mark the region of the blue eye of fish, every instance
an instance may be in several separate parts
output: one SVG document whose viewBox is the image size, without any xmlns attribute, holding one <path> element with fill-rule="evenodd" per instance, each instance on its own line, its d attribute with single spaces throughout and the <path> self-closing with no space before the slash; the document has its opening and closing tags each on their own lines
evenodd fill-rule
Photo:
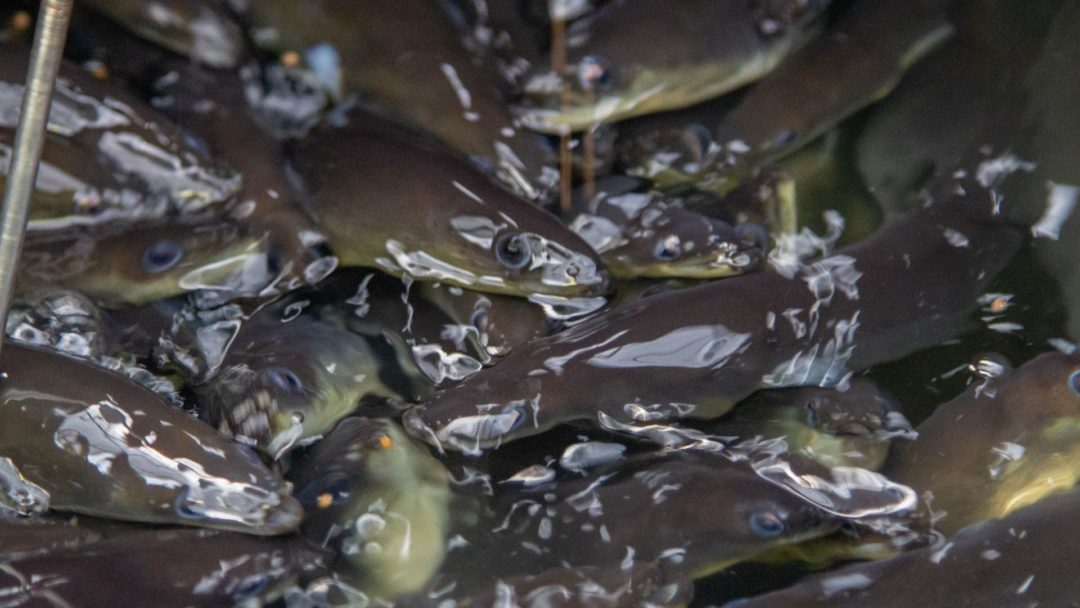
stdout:
<svg viewBox="0 0 1080 608">
<path fill-rule="evenodd" d="M 499 236 L 494 243 L 494 250 L 497 261 L 509 270 L 521 270 L 527 267 L 532 259 L 531 247 L 525 234 L 512 232 L 508 232 Z"/>
<path fill-rule="evenodd" d="M 264 576 L 257 576 L 241 581 L 241 585 L 233 595 L 233 599 L 240 600 L 255 597 L 262 593 L 268 587 L 268 577 Z"/>
<path fill-rule="evenodd" d="M 295 497 L 307 507 L 327 508 L 331 506 L 338 505 L 347 500 L 349 496 L 349 481 L 345 473 L 330 473 L 314 480 L 307 485 Z"/>
<path fill-rule="evenodd" d="M 757 249 L 764 252 L 767 247 L 768 241 L 768 235 L 766 230 L 760 225 L 753 223 L 742 223 L 735 226 L 735 234 L 741 245 L 749 249 Z"/>
<path fill-rule="evenodd" d="M 303 383 L 295 373 L 288 369 L 283 367 L 271 367 L 264 370 L 265 375 L 275 387 L 288 394 L 297 394 L 303 391 Z"/>
<path fill-rule="evenodd" d="M 681 255 L 681 248 L 679 238 L 675 235 L 671 235 L 658 241 L 655 246 L 653 254 L 656 259 L 663 261 L 668 261 L 678 259 Z"/>
<path fill-rule="evenodd" d="M 486 332 L 488 328 L 490 319 L 488 309 L 482 307 L 478 307 L 473 312 L 468 323 L 482 333 Z"/>
<path fill-rule="evenodd" d="M 703 125 L 696 123 L 687 127 L 682 134 L 682 140 L 697 161 L 701 161 L 708 153 L 713 141 L 710 131 Z"/>
<path fill-rule="evenodd" d="M 1076 394 L 1080 395 L 1080 369 L 1072 373 L 1069 378 L 1069 386 Z"/>
<path fill-rule="evenodd" d="M 606 90 L 612 86 L 614 79 L 610 63 L 607 59 L 599 55 L 590 55 L 581 59 L 579 63 L 577 72 L 580 86 L 584 90 Z"/>
<path fill-rule="evenodd" d="M 759 536 L 766 538 L 772 538 L 778 536 L 783 533 L 785 529 L 785 525 L 782 518 L 774 511 L 765 510 L 763 511 L 757 511 L 751 514 L 749 522 L 752 531 Z"/>
<path fill-rule="evenodd" d="M 179 263 L 183 252 L 181 246 L 176 242 L 168 239 L 155 242 L 144 251 L 142 258 L 142 262 L 145 269 L 151 273 L 158 273 L 166 271 L 174 267 Z"/>
</svg>

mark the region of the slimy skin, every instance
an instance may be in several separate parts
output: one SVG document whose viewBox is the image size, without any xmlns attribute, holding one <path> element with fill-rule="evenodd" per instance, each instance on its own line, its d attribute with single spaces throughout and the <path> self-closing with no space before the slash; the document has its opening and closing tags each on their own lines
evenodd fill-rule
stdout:
<svg viewBox="0 0 1080 608">
<path fill-rule="evenodd" d="M 213 429 L 128 379 L 83 360 L 12 342 L 5 345 L 0 363 L 6 375 L 0 385 L 0 410 L 7 430 L 0 439 L 0 459 L 8 460 L 20 478 L 38 489 L 50 509 L 125 521 L 210 527 L 261 535 L 285 534 L 300 527 L 301 507 L 287 492 L 286 484 L 265 467 L 250 449 L 224 439 Z"/>
<path fill-rule="evenodd" d="M 1055 352 L 1042 355 L 1019 368 L 983 382 L 976 382 L 963 395 L 938 407 L 931 416 L 918 426 L 918 439 L 897 445 L 884 471 L 889 478 L 910 486 L 925 498 L 927 514 L 932 514 L 936 528 L 947 535 L 981 520 L 1003 517 L 1050 494 L 1071 491 L 1080 479 L 1080 379 L 1080 357 Z"/>
<path fill-rule="evenodd" d="M 574 297 L 602 295 L 608 290 L 608 276 L 602 262 L 587 244 L 552 215 L 525 200 L 511 195 L 469 164 L 437 144 L 408 133 L 401 128 L 364 113 L 352 113 L 347 126 L 318 129 L 292 150 L 291 159 L 300 179 L 303 200 L 327 236 L 329 245 L 344 266 L 367 266 L 425 281 L 435 281 L 476 290 L 524 297 L 535 294 Z"/>
<path fill-rule="evenodd" d="M 566 74 L 551 74 L 549 66 L 539 66 L 524 85 L 527 103 L 517 110 L 526 126 L 550 134 L 584 130 L 590 126 L 693 105 L 741 87 L 765 76 L 787 55 L 807 41 L 817 29 L 818 17 L 830 5 L 828 0 L 764 2 L 689 0 L 660 4 L 649 0 L 621 0 L 610 3 L 573 25 L 566 35 L 569 43 Z M 585 87 L 595 65 L 591 60 L 595 58 L 603 72 L 593 86 Z"/>
<path fill-rule="evenodd" d="M 574 420 L 595 420 L 602 415 L 623 423 L 695 417 L 718 417 L 751 393 L 762 388 L 837 385 L 849 373 L 917 351 L 963 331 L 967 315 L 990 280 L 1013 256 L 1022 240 L 1021 233 L 994 215 L 990 195 L 971 179 L 963 183 L 965 194 L 941 195 L 938 202 L 826 258 L 802 266 L 791 278 L 767 271 L 644 298 L 519 349 L 494 366 L 439 394 L 429 405 L 408 411 L 404 422 L 411 433 L 441 447 L 473 453 Z"/>
<path fill-rule="evenodd" d="M 1079 594 L 1072 557 L 1080 553 L 1080 530 L 1076 529 L 1080 507 L 1080 496 L 1072 492 L 1061 496 L 1049 497 L 1000 519 L 985 521 L 965 528 L 950 538 L 946 544 L 907 552 L 888 560 L 857 564 L 804 579 L 790 588 L 753 598 L 729 602 L 723 608 L 850 608 L 873 606 L 882 608 L 980 606 L 1019 608 L 1034 606 L 1068 606 Z"/>
</svg>

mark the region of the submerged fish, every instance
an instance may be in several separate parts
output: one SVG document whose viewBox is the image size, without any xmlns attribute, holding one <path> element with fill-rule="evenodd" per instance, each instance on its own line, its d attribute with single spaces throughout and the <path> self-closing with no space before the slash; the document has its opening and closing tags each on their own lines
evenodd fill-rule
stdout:
<svg viewBox="0 0 1080 608">
<path fill-rule="evenodd" d="M 142 304 L 197 290 L 211 290 L 233 297 L 256 295 L 277 276 L 283 256 L 261 235 L 248 235 L 242 227 L 230 223 L 217 223 L 205 225 L 184 225 L 122 226 L 106 231 L 54 231 L 29 234 L 21 254 L 18 280 L 22 288 L 38 285 L 57 285 L 77 290 L 104 304 Z"/>
<path fill-rule="evenodd" d="M 866 240 L 799 267 L 791 278 L 777 273 L 757 273 L 645 298 L 515 351 L 494 367 L 480 372 L 438 395 L 428 406 L 413 408 L 404 418 L 410 432 L 437 445 L 472 452 L 574 420 L 653 421 L 687 417 L 714 418 L 728 411 L 737 401 L 762 388 L 839 384 L 848 373 L 906 355 L 959 333 L 987 283 L 1014 255 L 1023 236 L 995 215 L 990 197 L 977 183 L 963 183 L 967 194 L 952 194 L 927 208 L 884 228 Z M 913 287 L 897 291 L 899 282 Z"/>
<path fill-rule="evenodd" d="M 1080 356 L 1048 352 L 1019 368 L 977 383 L 959 397 L 938 407 L 932 415 L 918 426 L 918 439 L 896 446 L 884 471 L 891 479 L 909 485 L 926 497 L 926 508 L 940 531 L 949 534 L 977 521 L 1004 516 L 1049 494 L 1071 491 L 1080 479 Z"/>
<path fill-rule="evenodd" d="M 257 44 L 281 53 L 298 53 L 329 87 L 341 94 L 358 92 L 381 110 L 433 134 L 462 154 L 482 159 L 508 183 L 531 198 L 538 193 L 539 176 L 550 155 L 546 145 L 531 133 L 519 131 L 499 94 L 491 66 L 477 65 L 473 56 L 467 52 L 439 3 L 428 0 L 370 0 L 359 2 L 315 0 L 299 3 L 289 0 L 264 0 L 248 4 L 247 13 Z"/>
<path fill-rule="evenodd" d="M 338 554 L 335 572 L 365 592 L 387 600 L 422 588 L 441 564 L 445 553 L 450 519 L 450 477 L 443 465 L 410 439 L 392 421 L 361 418 L 347 418 L 290 470 L 289 476 L 307 513 L 300 534 L 312 541 L 333 548 Z"/>
<path fill-rule="evenodd" d="M 276 459 L 293 448 L 311 443 L 328 433 L 340 419 L 356 410 L 367 400 L 405 399 L 414 400 L 417 396 L 408 386 L 402 372 L 395 370 L 393 354 L 366 337 L 352 333 L 337 324 L 320 320 L 316 314 L 303 314 L 304 302 L 294 302 L 265 309 L 241 324 L 217 373 L 205 383 L 195 388 L 203 417 L 225 434 L 252 443 Z"/>
<path fill-rule="evenodd" d="M 53 96 L 41 170 L 31 205 L 29 230 L 41 230 L 122 220 L 142 220 L 170 215 L 205 215 L 223 209 L 240 187 L 240 176 L 209 157 L 182 136 L 183 130 L 112 82 L 98 80 L 74 64 L 63 63 Z M 13 134 L 19 116 L 28 52 L 12 45 L 0 44 L 0 165 L 5 182 Z"/>
<path fill-rule="evenodd" d="M 788 588 L 755 598 L 739 600 L 725 604 L 725 608 L 795 608 L 816 606 L 834 608 L 873 606 L 882 608 L 980 606 L 1007 608 L 1025 608 L 1033 606 L 1070 606 L 1080 594 L 1080 584 L 1076 582 L 1074 557 L 1080 552 L 1080 531 L 1074 528 L 1080 514 L 1080 495 L 1070 494 L 1047 498 L 1001 519 L 987 521 L 964 528 L 942 545 L 908 552 L 888 560 L 853 565 L 805 579 Z"/>
<path fill-rule="evenodd" d="M 769 548 L 819 537 L 838 528 L 840 520 L 790 492 L 761 478 L 747 462 L 733 462 L 721 455 L 683 452 L 663 455 L 646 454 L 589 475 L 501 492 L 495 498 L 491 527 L 483 525 L 463 536 L 430 588 L 441 589 L 454 580 L 458 583 L 451 595 L 493 591 L 501 581 L 549 571 L 570 575 L 569 568 L 595 569 L 627 584 L 635 566 L 658 565 L 671 579 L 700 578 L 750 558 Z"/>
<path fill-rule="evenodd" d="M 65 606 L 108 607 L 148 603 L 160 607 L 220 606 L 269 602 L 281 595 L 285 587 L 294 583 L 302 571 L 318 566 L 322 554 L 298 538 L 270 539 L 212 531 L 188 530 L 154 530 L 130 533 L 86 546 L 37 556 L 24 557 L 0 563 L 0 596 L 15 606 Z"/>
<path fill-rule="evenodd" d="M 647 131 L 630 142 L 622 156 L 633 172 L 668 184 L 699 180 L 718 190 L 728 191 L 758 167 L 799 149 L 851 115 L 891 92 L 907 68 L 941 45 L 953 32 L 941 9 L 924 1 L 875 0 L 855 3 L 827 34 L 802 48 L 747 93 L 729 111 L 727 103 L 711 103 L 679 114 L 681 119 L 692 127 L 661 136 Z M 683 153 L 679 141 L 693 143 L 691 151 Z M 660 146 L 657 151 L 657 139 L 677 143 Z"/>
<path fill-rule="evenodd" d="M 526 126 L 548 133 L 583 130 L 589 126 L 689 106 L 737 89 L 766 75 L 788 54 L 806 42 L 817 29 L 818 18 L 831 2 L 825 0 L 742 1 L 684 0 L 674 3 L 659 3 L 648 0 L 621 0 L 612 2 L 572 25 L 568 32 L 567 67 L 565 74 L 553 74 L 547 66 L 539 68 L 523 85 L 530 104 L 518 110 Z"/>
<path fill-rule="evenodd" d="M 8 342 L 3 351 L 4 382 L 0 389 L 0 404 L 6 431 L 0 439 L 0 459 L 11 464 L 5 482 L 19 477 L 41 493 L 49 508 L 127 521 L 193 525 L 265 535 L 283 534 L 299 527 L 301 507 L 287 493 L 286 485 L 266 468 L 248 448 L 226 441 L 212 429 L 123 377 L 78 359 L 42 349 Z"/>
<path fill-rule="evenodd" d="M 522 296 L 540 294 L 571 297 L 601 295 L 608 290 L 608 277 L 603 265 L 590 246 L 560 223 L 558 219 L 523 199 L 511 195 L 466 162 L 434 144 L 411 138 L 396 126 L 364 114 L 352 114 L 349 126 L 317 130 L 293 150 L 292 161 L 301 178 L 303 198 L 328 238 L 328 243 L 343 265 L 377 267 L 390 273 L 489 292 Z"/>
<path fill-rule="evenodd" d="M 246 47 L 242 31 L 228 12 L 224 2 L 217 0 L 156 0 L 149 2 L 138 0 L 90 0 L 86 4 L 105 14 L 133 32 L 166 48 L 214 68 L 225 69 L 237 67 L 246 54 Z"/>
<path fill-rule="evenodd" d="M 888 455 L 891 439 L 898 436 L 912 437 L 913 432 L 892 398 L 866 377 L 854 377 L 847 388 L 804 387 L 761 391 L 740 402 L 730 415 L 706 427 L 709 434 L 747 439 L 783 438 L 790 452 L 799 453 L 829 466 L 849 466 L 875 470 L 880 468 Z"/>
</svg>

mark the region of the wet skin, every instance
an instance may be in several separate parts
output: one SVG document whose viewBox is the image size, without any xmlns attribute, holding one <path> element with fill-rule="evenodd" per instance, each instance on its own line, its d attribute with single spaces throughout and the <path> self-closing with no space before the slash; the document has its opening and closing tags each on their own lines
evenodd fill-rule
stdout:
<svg viewBox="0 0 1080 608">
<path fill-rule="evenodd" d="M 337 324 L 320 320 L 317 314 L 307 313 L 297 316 L 285 305 L 264 309 L 242 324 L 218 372 L 204 384 L 196 387 L 201 412 L 210 424 L 229 436 L 242 436 L 276 460 L 295 447 L 313 442 L 328 433 L 339 420 L 357 409 L 367 400 L 413 400 L 416 396 L 402 392 L 402 388 L 384 380 L 384 376 L 393 364 L 366 338 L 346 330 Z"/>
<path fill-rule="evenodd" d="M 1075 557 L 1080 551 L 1080 531 L 1075 529 L 1080 513 L 1080 495 L 1070 494 L 1047 498 L 1001 519 L 971 525 L 950 538 L 946 545 L 912 551 L 888 560 L 850 566 L 806 579 L 787 589 L 750 599 L 727 603 L 724 608 L 792 608 L 818 606 L 834 608 L 872 606 L 883 608 L 917 606 L 937 607 L 970 606 L 992 606 L 1004 608 L 1072 605 L 1079 591 L 1075 575 Z"/>
<path fill-rule="evenodd" d="M 240 178 L 232 170 L 211 159 L 176 134 L 183 131 L 160 114 L 112 82 L 97 80 L 78 66 L 65 62 L 61 67 L 43 153 L 45 165 L 32 203 L 29 228 L 35 230 L 114 221 L 118 219 L 139 220 L 162 217 L 167 214 L 202 215 L 221 210 L 240 187 Z M 8 44 L 0 46 L 4 60 L 0 62 L 0 83 L 6 83 L 0 96 L 0 151 L 10 155 L 10 137 L 14 132 L 29 53 L 21 48 Z"/>
<path fill-rule="evenodd" d="M 213 0 L 170 0 L 147 3 L 139 0 L 91 0 L 86 4 L 107 15 L 136 34 L 173 51 L 211 67 L 222 69 L 235 68 L 243 59 L 246 54 L 246 47 L 242 32 L 228 13 L 224 3 Z"/>
<path fill-rule="evenodd" d="M 836 529 L 840 522 L 814 505 L 759 477 L 748 462 L 735 463 L 720 455 L 683 453 L 651 454 L 632 458 L 613 468 L 530 487 L 509 486 L 495 496 L 491 524 L 463 534 L 469 544 L 456 546 L 431 588 L 441 588 L 452 579 L 460 582 L 454 593 L 491 590 L 499 580 L 548 571 L 567 569 L 560 576 L 570 585 L 575 578 L 571 568 L 595 569 L 628 583 L 628 566 L 656 564 L 672 579 L 704 577 L 774 547 L 822 536 Z"/>
<path fill-rule="evenodd" d="M 925 505 L 934 516 L 936 527 L 947 535 L 977 521 L 1004 516 L 1051 493 L 1070 491 L 1080 478 L 1080 375 L 1080 356 L 1050 352 L 984 383 L 977 380 L 963 395 L 938 407 L 932 416 L 918 426 L 918 439 L 897 444 L 884 471 L 892 480 L 909 485 L 921 494 L 932 493 Z"/>
<path fill-rule="evenodd" d="M 270 539 L 213 531 L 172 529 L 130 533 L 84 547 L 38 556 L 20 558 L 0 564 L 0 594 L 19 606 L 67 606 L 106 607 L 148 602 L 160 607 L 219 606 L 271 601 L 280 595 L 286 586 L 294 583 L 302 570 L 316 566 L 322 554 L 298 538 Z M 160 584 L 163 571 L 168 573 L 168 584 Z"/>
<path fill-rule="evenodd" d="M 127 521 L 191 525 L 233 530 L 262 535 L 284 534 L 300 526 L 301 508 L 286 492 L 285 484 L 265 467 L 249 449 L 223 439 L 216 431 L 123 377 L 80 360 L 38 348 L 9 343 L 5 347 L 2 362 L 6 377 L 0 387 L 0 405 L 8 430 L 0 441 L 0 457 L 9 459 L 24 479 L 48 493 L 49 508 Z"/>
<path fill-rule="evenodd" d="M 598 251 L 614 277 L 621 279 L 640 277 L 663 278 L 670 277 L 703 279 L 731 276 L 758 269 L 768 246 L 766 228 L 749 224 L 736 226 L 683 208 L 680 201 L 654 192 L 631 192 L 607 191 L 601 183 L 598 196 L 580 206 L 579 213 L 569 225 Z"/>
<path fill-rule="evenodd" d="M 431 142 L 411 136 L 398 127 L 363 113 L 352 113 L 346 127 L 318 129 L 292 151 L 291 159 L 300 177 L 301 196 L 329 240 L 329 245 L 344 266 L 367 266 L 425 281 L 436 281 L 487 292 L 521 296 L 540 294 L 570 297 L 600 295 L 607 291 L 608 279 L 603 264 L 587 244 L 552 215 L 503 190 L 468 163 Z M 403 166 L 417 179 L 402 175 Z"/>
<path fill-rule="evenodd" d="M 412 442 L 393 421 L 348 417 L 289 471 L 289 477 L 306 512 L 301 535 L 339 552 L 335 571 L 347 581 L 367 592 L 387 600 L 422 588 L 443 561 L 450 517 L 450 479 L 445 467 L 430 455 L 423 446 Z"/>
<path fill-rule="evenodd" d="M 550 66 L 540 66 L 523 86 L 531 104 L 518 109 L 525 125 L 551 134 L 565 130 L 580 131 L 594 124 L 617 121 L 636 116 L 686 107 L 729 92 L 765 76 L 790 52 L 805 43 L 817 29 L 818 17 L 828 5 L 829 1 L 755 3 L 738 1 L 684 0 L 674 3 L 657 3 L 646 0 L 622 0 L 610 3 L 570 27 L 566 38 L 574 42 L 567 50 L 567 69 L 563 75 L 563 92 L 554 87 Z M 589 59 L 598 57 L 601 70 L 595 79 L 589 80 L 590 72 L 598 66 Z"/>
<path fill-rule="evenodd" d="M 551 156 L 546 145 L 528 131 L 514 131 L 514 122 L 498 92 L 493 65 L 476 65 L 438 3 L 427 0 L 385 1 L 320 0 L 298 3 L 288 0 L 270 0 L 250 4 L 247 16 L 253 26 L 273 35 L 261 37 L 260 43 L 279 52 L 293 51 L 303 54 L 316 45 L 329 43 L 340 59 L 343 94 L 359 92 L 371 103 L 410 124 L 431 132 L 461 154 L 484 159 L 483 163 L 494 168 L 506 182 L 531 196 L 536 193 L 536 177 Z M 512 159 L 498 150 L 508 146 Z M 453 85 L 460 81 L 460 93 Z"/>
<path fill-rule="evenodd" d="M 280 253 L 281 277 L 277 280 L 283 289 L 305 283 L 304 269 L 319 256 L 309 243 L 315 239 L 313 222 L 293 201 L 286 176 L 284 149 L 272 130 L 281 130 L 280 137 L 301 126 L 286 124 L 286 118 L 277 116 L 259 104 L 266 103 L 263 95 L 273 95 L 262 84 L 266 79 L 253 64 L 231 73 L 210 70 L 180 60 L 164 61 L 153 67 L 155 106 L 203 141 L 209 153 L 239 172 L 243 179 L 243 188 L 237 195 L 238 204 L 229 216 L 243 222 L 249 234 L 265 234 L 269 243 Z M 296 93 L 294 104 L 319 103 L 325 101 L 320 95 Z"/>
<path fill-rule="evenodd" d="M 646 132 L 640 142 L 652 144 L 645 148 L 630 141 L 623 158 L 632 168 L 631 173 L 652 177 L 666 184 L 685 181 L 704 181 L 710 189 L 726 191 L 753 173 L 753 169 L 795 151 L 866 106 L 884 97 L 895 87 L 906 68 L 939 47 L 953 32 L 941 9 L 920 1 L 881 0 L 854 4 L 829 33 L 802 48 L 747 93 L 728 111 L 728 104 L 706 104 L 679 114 L 683 121 L 694 126 L 665 135 L 671 141 L 693 142 L 695 152 L 682 154 L 678 161 L 657 161 L 656 139 L 665 137 Z M 663 145 L 661 151 L 672 152 L 671 145 Z"/>
<path fill-rule="evenodd" d="M 242 226 L 223 222 L 198 226 L 190 225 L 119 226 L 108 231 L 69 231 L 28 234 L 21 258 L 18 279 L 23 288 L 38 285 L 57 285 L 77 290 L 107 305 L 143 304 L 178 295 L 197 289 L 213 289 L 236 296 L 254 296 L 275 277 L 283 256 L 261 235 L 249 235 Z"/>
<path fill-rule="evenodd" d="M 419 294 L 444 312 L 457 324 L 475 331 L 479 349 L 478 358 L 488 363 L 491 357 L 502 357 L 515 349 L 549 333 L 549 323 L 541 308 L 521 298 L 479 292 L 426 282 L 415 286 Z"/>
<path fill-rule="evenodd" d="M 406 425 L 413 434 L 446 448 L 473 452 L 572 421 L 609 418 L 621 423 L 690 417 L 713 418 L 727 412 L 736 402 L 761 388 L 838 384 L 847 373 L 903 356 L 964 331 L 966 316 L 989 281 L 1015 253 L 1022 239 L 1020 232 L 993 215 L 989 194 L 972 180 L 963 184 L 967 195 L 939 195 L 939 202 L 827 258 L 804 265 L 793 278 L 765 271 L 642 299 L 517 350 L 493 368 L 478 373 L 406 415 Z"/>
<path fill-rule="evenodd" d="M 3 513 L 0 517 L 0 560 L 10 560 L 88 544 L 100 540 L 101 535 L 87 528 L 79 527 L 76 521 L 50 517 L 21 517 Z"/>
<path fill-rule="evenodd" d="M 705 427 L 709 434 L 743 439 L 783 437 L 789 450 L 818 461 L 827 466 L 851 466 L 874 470 L 879 469 L 888 455 L 892 438 L 899 435 L 910 435 L 911 427 L 897 409 L 895 400 L 865 377 L 854 377 L 846 389 L 812 387 L 766 390 L 755 394 L 738 404 L 730 415 Z"/>
</svg>

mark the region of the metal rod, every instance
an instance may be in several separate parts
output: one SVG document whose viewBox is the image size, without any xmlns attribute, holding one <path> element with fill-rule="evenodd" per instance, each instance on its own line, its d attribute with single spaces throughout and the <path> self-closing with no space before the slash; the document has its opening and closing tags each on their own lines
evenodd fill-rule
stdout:
<svg viewBox="0 0 1080 608">
<path fill-rule="evenodd" d="M 60 64 L 74 0 L 42 0 L 21 108 L 0 215 L 0 318 L 5 324 L 14 289 L 16 269 L 27 220 L 30 201 L 33 192 L 45 138 L 45 132 L 53 89 Z"/>
</svg>

